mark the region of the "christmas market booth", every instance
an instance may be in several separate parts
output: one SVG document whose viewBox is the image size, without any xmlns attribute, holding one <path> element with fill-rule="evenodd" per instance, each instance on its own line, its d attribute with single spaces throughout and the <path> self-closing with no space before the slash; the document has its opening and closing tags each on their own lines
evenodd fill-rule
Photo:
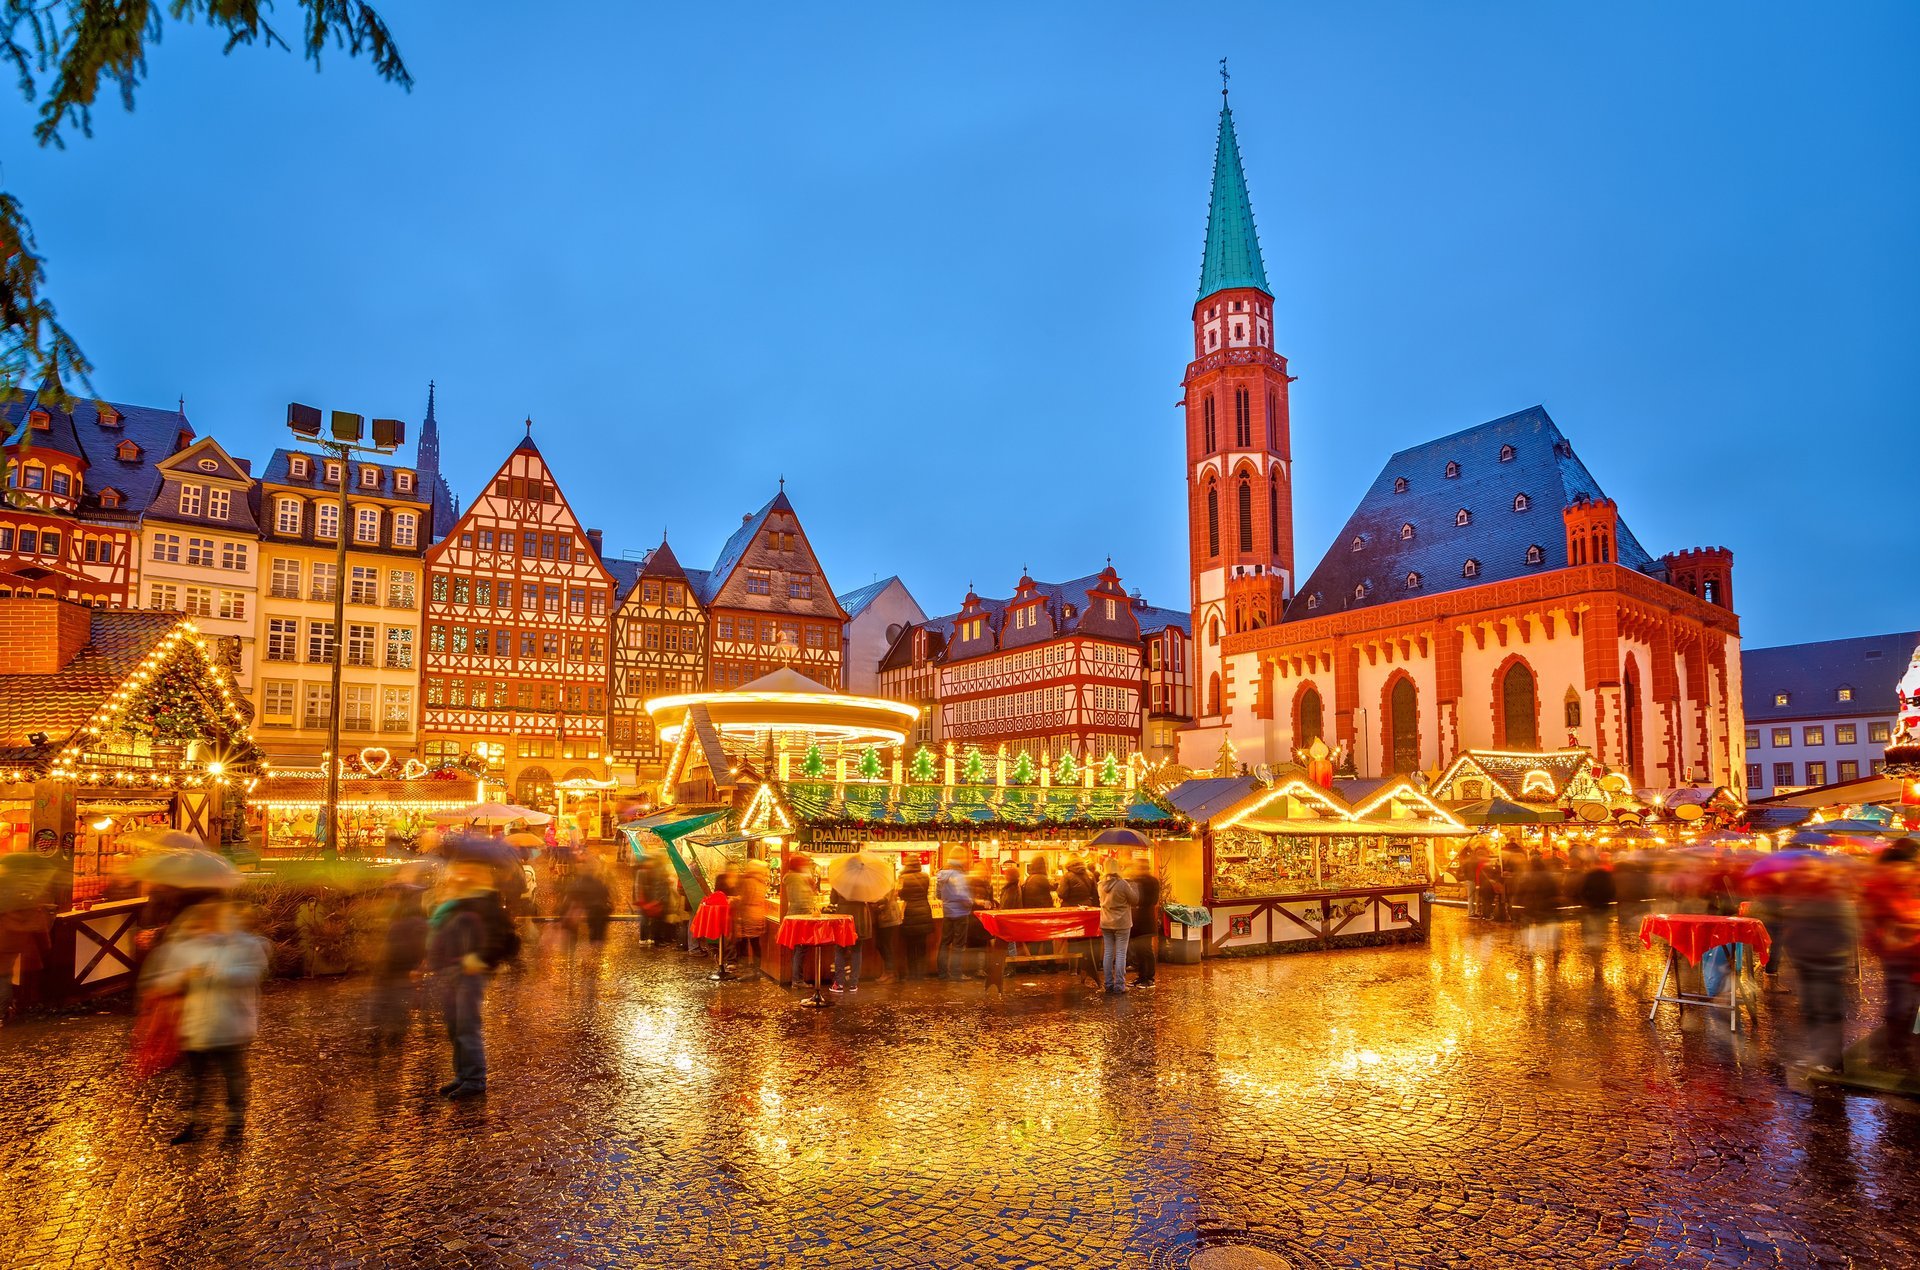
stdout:
<svg viewBox="0 0 1920 1270">
<path fill-rule="evenodd" d="M 338 789 L 341 853 L 364 858 L 400 859 L 418 851 L 421 833 L 432 825 L 433 815 L 486 801 L 482 776 L 457 760 L 431 769 L 417 758 L 395 764 L 385 749 L 364 749 L 340 760 Z M 263 855 L 271 857 L 318 856 L 321 852 L 319 828 L 323 822 L 328 779 L 324 768 L 316 770 L 274 769 L 257 786 L 249 804 Z"/>
<path fill-rule="evenodd" d="M 1190 911 L 1193 921 L 1173 927 L 1175 940 L 1203 941 L 1207 956 L 1361 946 L 1424 940 L 1428 929 L 1431 877 L 1448 844 L 1474 832 L 1407 777 L 1368 780 L 1324 778 L 1325 784 L 1310 779 L 1307 769 L 1289 766 L 1273 772 L 1188 779 L 1165 791 L 1165 803 L 1193 828 L 1186 842 L 1172 844 L 1164 876 L 1169 916 Z"/>
<path fill-rule="evenodd" d="M 205 635 L 176 613 L 90 609 L 67 601 L 16 598 L 0 606 L 0 642 L 6 673 L 0 675 L 0 866 L 9 878 L 42 877 L 40 897 L 54 909 L 49 928 L 34 940 L 39 964 L 17 963 L 14 973 L 32 996 L 66 998 L 124 987 L 133 972 L 137 916 L 144 903 L 126 877 L 138 837 L 162 829 L 181 829 L 215 846 L 238 839 L 243 830 L 240 804 L 258 780 L 260 756 L 250 737 L 245 702 Z"/>
</svg>

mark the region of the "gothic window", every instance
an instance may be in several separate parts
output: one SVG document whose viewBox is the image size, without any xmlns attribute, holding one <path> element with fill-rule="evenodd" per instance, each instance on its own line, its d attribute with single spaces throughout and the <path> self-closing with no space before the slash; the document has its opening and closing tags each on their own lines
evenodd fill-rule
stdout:
<svg viewBox="0 0 1920 1270">
<path fill-rule="evenodd" d="M 1299 698 L 1298 723 L 1294 740 L 1296 747 L 1309 746 L 1313 741 L 1324 737 L 1323 702 L 1316 688 L 1308 686 Z"/>
<path fill-rule="evenodd" d="M 1528 547 L 1526 551 L 1525 560 L 1528 565 L 1539 565 L 1544 563 L 1544 549 L 1539 545 L 1535 544 Z"/>
<path fill-rule="evenodd" d="M 1203 401 L 1203 449 L 1211 453 L 1216 447 L 1216 407 L 1214 398 L 1209 394 Z"/>
<path fill-rule="evenodd" d="M 1278 399 L 1277 392 L 1269 389 L 1266 400 L 1266 419 L 1267 435 L 1266 440 L 1269 448 L 1276 446 L 1279 434 L 1278 425 Z"/>
<path fill-rule="evenodd" d="M 1455 461 L 1449 461 L 1445 467 L 1444 474 L 1447 479 L 1454 479 L 1460 477 L 1460 465 Z"/>
<path fill-rule="evenodd" d="M 1498 455 L 1498 460 L 1503 463 L 1513 461 L 1516 453 L 1514 446 L 1508 444 L 1502 446 Z"/>
<path fill-rule="evenodd" d="M 1516 512 L 1524 512 L 1528 510 L 1530 506 L 1530 498 L 1524 493 L 1520 493 L 1515 496 L 1513 503 L 1513 510 Z"/>
<path fill-rule="evenodd" d="M 1469 525 L 1472 519 L 1470 511 L 1463 508 L 1457 512 L 1455 522 L 1457 527 L 1464 527 Z"/>
<path fill-rule="evenodd" d="M 1506 746 L 1532 750 L 1538 746 L 1536 687 L 1534 675 L 1525 663 L 1516 661 L 1506 672 L 1501 683 L 1502 709 Z"/>
<path fill-rule="evenodd" d="M 1400 530 L 1400 538 L 1403 540 L 1412 540 L 1415 536 L 1415 529 L 1411 523 L 1404 523 Z"/>
<path fill-rule="evenodd" d="M 1220 714 L 1220 675 L 1216 672 L 1209 676 L 1207 712 L 1210 716 Z"/>
<path fill-rule="evenodd" d="M 1239 520 L 1238 532 L 1239 548 L 1242 552 L 1251 552 L 1253 548 L 1253 503 L 1250 480 L 1243 476 L 1239 482 L 1238 495 L 1237 499 Z"/>
<path fill-rule="evenodd" d="M 1243 448 L 1251 446 L 1251 422 L 1249 392 L 1244 386 L 1235 389 L 1235 427 L 1236 445 Z"/>
<path fill-rule="evenodd" d="M 1419 754 L 1417 696 L 1413 681 L 1402 676 L 1394 684 L 1388 695 L 1389 743 L 1390 774 L 1404 774 L 1418 770 Z"/>
<path fill-rule="evenodd" d="M 1269 478 L 1269 510 L 1270 550 L 1277 554 L 1280 550 L 1279 531 L 1278 480 L 1277 475 Z"/>
<path fill-rule="evenodd" d="M 1219 645 L 1221 634 L 1221 627 L 1217 617 L 1209 620 L 1208 636 L 1210 645 L 1215 646 Z"/>
<path fill-rule="evenodd" d="M 1408 492 L 1409 483 L 1406 477 L 1396 477 L 1393 484 L 1393 492 L 1396 494 L 1402 494 Z"/>
<path fill-rule="evenodd" d="M 1421 585 L 1421 575 L 1417 572 L 1410 572 L 1406 575 L 1405 582 L 1405 588 L 1410 591 L 1418 590 Z"/>
<path fill-rule="evenodd" d="M 1217 486 L 1209 482 L 1206 492 L 1206 508 L 1209 557 L 1218 557 L 1220 553 L 1219 504 Z"/>
<path fill-rule="evenodd" d="M 1462 576 L 1468 578 L 1474 578 L 1479 576 L 1480 568 L 1480 564 L 1476 559 L 1469 558 L 1463 565 Z"/>
</svg>

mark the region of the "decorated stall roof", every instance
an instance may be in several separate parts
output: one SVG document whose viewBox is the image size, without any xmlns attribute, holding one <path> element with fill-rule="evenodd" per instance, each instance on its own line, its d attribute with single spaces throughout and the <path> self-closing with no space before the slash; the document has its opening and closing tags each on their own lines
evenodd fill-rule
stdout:
<svg viewBox="0 0 1920 1270">
<path fill-rule="evenodd" d="M 1304 835 L 1397 836 L 1448 836 L 1471 833 L 1451 812 L 1428 796 L 1408 777 L 1336 781 L 1330 789 L 1313 784 L 1300 767 L 1287 766 L 1266 782 L 1253 777 L 1202 778 L 1186 781 L 1168 791 L 1166 801 L 1190 820 L 1217 831 L 1238 827 L 1262 832 Z"/>
<path fill-rule="evenodd" d="M 1449 803 L 1471 802 L 1497 796 L 1513 802 L 1537 804 L 1608 801 L 1608 794 L 1600 782 L 1600 774 L 1590 753 L 1582 748 L 1539 752 L 1476 750 L 1463 751 L 1429 786 L 1429 791 L 1437 801 Z"/>
<path fill-rule="evenodd" d="M 467 777 L 410 779 L 347 776 L 339 781 L 339 802 L 347 806 L 385 806 L 402 804 L 413 807 L 452 808 L 470 806 L 481 798 L 476 780 Z M 327 783 L 324 776 L 273 772 L 255 795 L 257 800 L 276 806 L 323 806 L 325 801 Z"/>
<path fill-rule="evenodd" d="M 761 786 L 768 798 L 762 814 L 778 811 L 802 828 L 916 827 L 937 833 L 942 830 L 1014 831 L 1066 827 L 1093 829 L 1124 825 L 1150 830 L 1183 830 L 1185 819 L 1156 804 L 1143 792 L 1122 787 L 955 785 L 928 785 L 798 780 Z M 752 811 L 743 820 L 748 831 L 761 827 Z M 764 808 L 758 791 L 751 808 Z"/>
</svg>

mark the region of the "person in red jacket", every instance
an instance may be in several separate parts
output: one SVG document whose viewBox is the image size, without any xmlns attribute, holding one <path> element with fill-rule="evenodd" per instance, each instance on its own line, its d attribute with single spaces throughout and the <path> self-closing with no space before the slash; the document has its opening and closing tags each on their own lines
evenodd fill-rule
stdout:
<svg viewBox="0 0 1920 1270">
<path fill-rule="evenodd" d="M 1886 996 L 1882 1050 L 1887 1061 L 1898 1066 L 1915 1067 L 1916 1046 L 1920 1046 L 1913 1029 L 1920 1024 L 1920 841 L 1905 837 L 1883 851 L 1862 887 L 1864 940 L 1883 965 Z"/>
</svg>

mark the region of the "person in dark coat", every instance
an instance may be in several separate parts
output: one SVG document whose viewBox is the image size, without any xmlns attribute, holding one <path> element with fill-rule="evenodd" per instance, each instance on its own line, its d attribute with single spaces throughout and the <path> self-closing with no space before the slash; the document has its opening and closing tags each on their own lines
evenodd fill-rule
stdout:
<svg viewBox="0 0 1920 1270">
<path fill-rule="evenodd" d="M 417 998 L 414 976 L 419 972 L 426 954 L 428 934 L 427 916 L 424 906 L 426 888 L 417 881 L 416 864 L 402 870 L 399 879 L 388 891 L 383 945 L 374 967 L 371 1001 L 375 1048 L 399 1044 L 404 1038 Z"/>
<path fill-rule="evenodd" d="M 1020 886 L 1020 906 L 1028 909 L 1050 908 L 1054 906 L 1054 886 L 1047 872 L 1047 865 L 1043 856 L 1035 855 L 1027 864 L 1026 876 Z"/>
<path fill-rule="evenodd" d="M 1802 1064 L 1818 1072 L 1838 1071 L 1843 1064 L 1844 1038 L 1848 1004 L 1847 989 L 1860 938 L 1860 929 L 1853 902 L 1838 885 L 1828 888 L 1810 887 L 1803 892 L 1782 897 L 1780 926 L 1787 965 L 1794 971 L 1802 1028 Z"/>
<path fill-rule="evenodd" d="M 592 863 L 580 867 L 566 882 L 563 894 L 562 906 L 568 926 L 576 932 L 582 927 L 590 943 L 598 948 L 605 941 L 612 911 L 612 896 L 609 888 Z"/>
<path fill-rule="evenodd" d="M 442 1009 L 453 1051 L 454 1078 L 439 1089 L 441 1096 L 457 1099 L 486 1093 L 487 1081 L 482 1015 L 486 974 L 517 953 L 517 937 L 500 895 L 493 888 L 493 872 L 484 864 L 462 861 L 450 867 L 443 896 L 429 918 L 428 968 L 441 976 Z"/>
<path fill-rule="evenodd" d="M 1069 861 L 1059 883 L 1058 890 L 1059 903 L 1061 907 L 1096 907 L 1098 903 L 1095 885 L 1083 861 L 1074 859 Z"/>
<path fill-rule="evenodd" d="M 924 977 L 926 951 L 934 921 L 930 901 L 930 879 L 920 864 L 915 861 L 905 864 L 898 886 L 903 915 L 899 933 L 902 945 L 901 974 L 903 980 Z"/>
<path fill-rule="evenodd" d="M 1598 858 L 1584 860 L 1584 871 L 1580 874 L 1576 892 L 1582 915 L 1583 944 L 1587 952 L 1597 957 L 1604 946 L 1607 927 L 1617 896 L 1617 889 L 1612 871 Z"/>
<path fill-rule="evenodd" d="M 1137 859 L 1127 871 L 1135 893 L 1134 913 L 1129 948 L 1129 958 L 1136 971 L 1136 987 L 1147 988 L 1154 986 L 1157 967 L 1157 938 L 1160 927 L 1159 905 L 1161 890 L 1160 882 L 1147 861 Z"/>
</svg>

